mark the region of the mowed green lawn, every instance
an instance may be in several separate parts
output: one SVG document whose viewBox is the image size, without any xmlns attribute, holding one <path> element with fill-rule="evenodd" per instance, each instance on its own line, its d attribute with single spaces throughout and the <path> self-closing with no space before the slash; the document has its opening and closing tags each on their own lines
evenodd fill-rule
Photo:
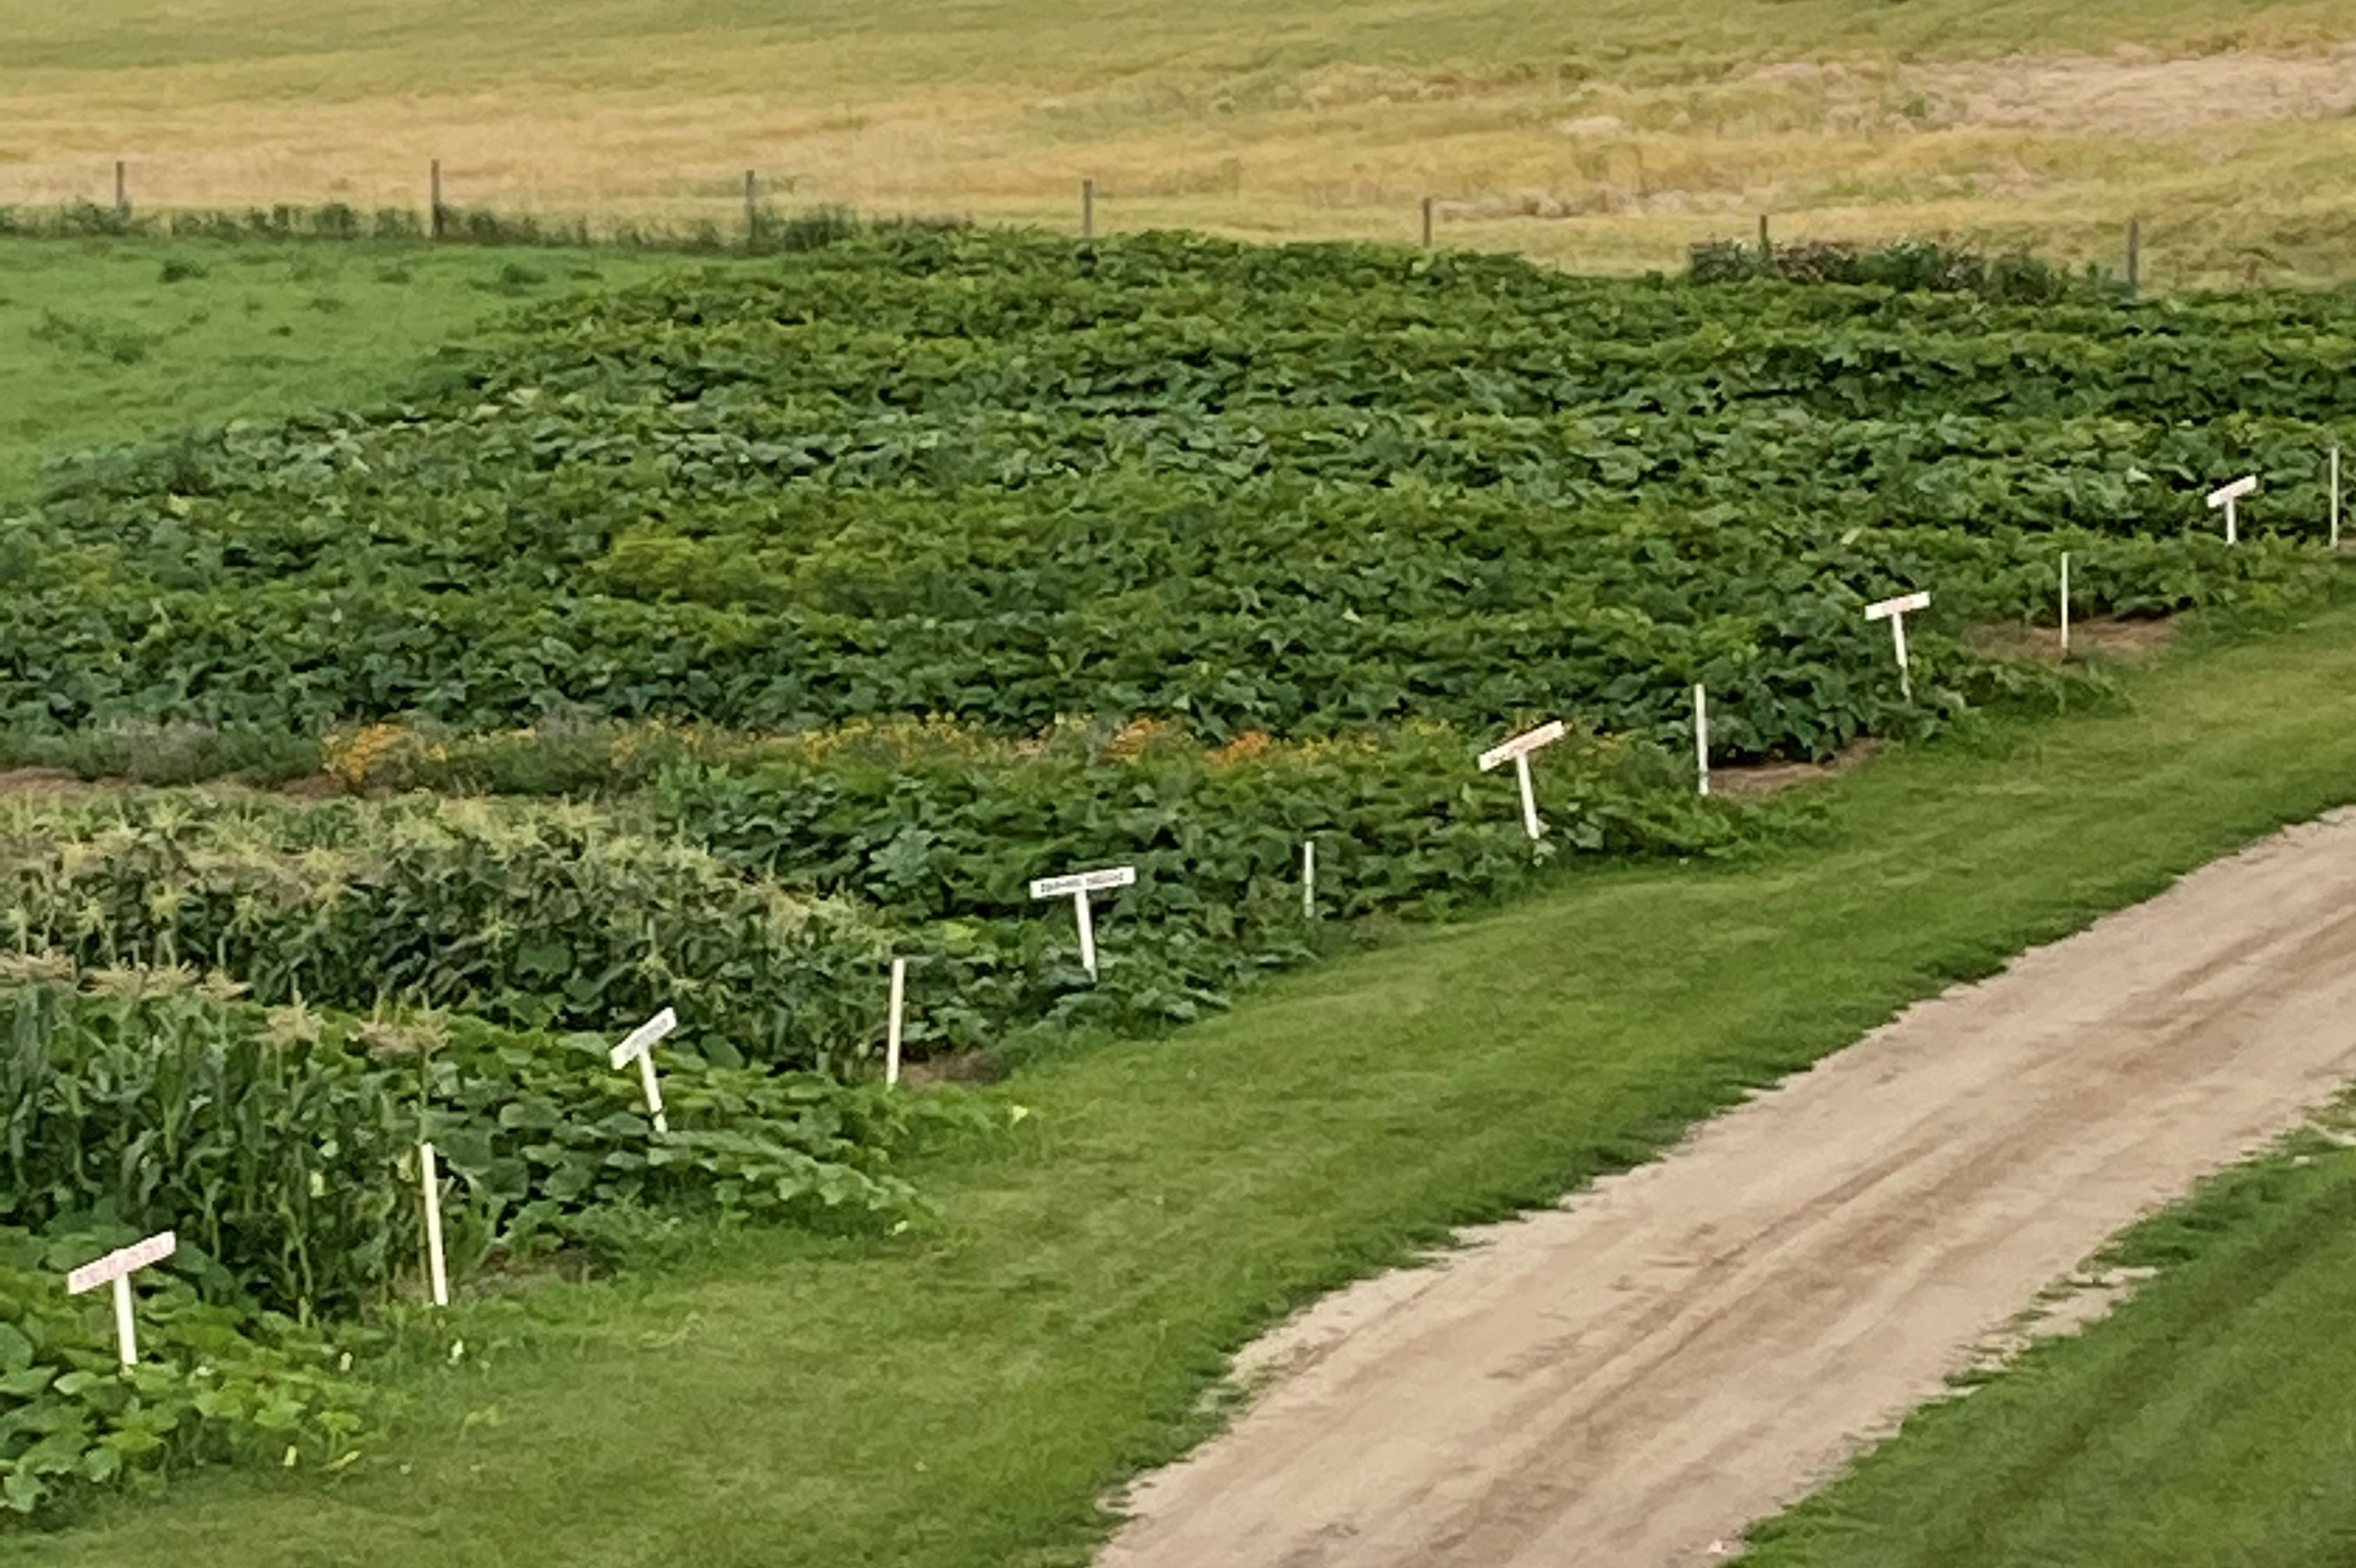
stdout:
<svg viewBox="0 0 2356 1568">
<path fill-rule="evenodd" d="M 2356 1379 L 2356 1338 L 2346 1328 L 2356 1305 L 2356 1150 L 2312 1132 L 2205 1190 L 2200 1200 L 2133 1232 L 2117 1261 L 2163 1267 L 2163 1276 L 2082 1338 L 2051 1344 L 1967 1399 L 1926 1409 L 1848 1477 L 1761 1532 L 1756 1568 L 2043 1568 L 2046 1564 L 2319 1565 L 2356 1561 L 2356 1427 L 2347 1392 Z"/>
<path fill-rule="evenodd" d="M 1106 1489 L 1196 1435 L 1225 1354 L 1298 1302 L 1441 1238 L 1449 1226 L 1536 1203 L 1655 1151 L 1695 1118 L 1850 1040 L 1904 1003 L 2130 901 L 2270 828 L 2356 795 L 2356 732 L 2344 700 L 2356 678 L 2356 610 L 2262 642 L 2178 656 L 2131 678 L 2132 710 L 1991 725 L 1978 740 L 1891 754 L 1792 810 L 1822 816 L 1741 861 L 1625 868 L 1577 878 L 1549 897 L 1276 983 L 1233 1014 L 1161 1040 L 1117 1043 L 1028 1066 L 993 1093 L 1028 1114 L 1003 1139 L 940 1155 L 923 1174 L 943 1206 L 937 1226 L 874 1242 L 749 1232 L 638 1279 L 547 1291 L 544 1345 L 479 1372 L 419 1375 L 410 1419 L 339 1478 L 268 1472 L 201 1477 L 158 1507 L 124 1501 L 66 1534 L 6 1541 L 0 1561 L 61 1568 L 637 1565 L 986 1568 L 1083 1562 L 1102 1531 Z M 1976 1495 L 2019 1516 L 2012 1562 L 2129 1564 L 2330 1562 L 2356 1526 L 2356 1488 L 2325 1489 L 2286 1520 L 2265 1479 L 2356 1471 L 2356 1423 L 2316 1419 L 2308 1344 L 2339 1343 L 2344 1320 L 2303 1286 L 2231 1362 L 2237 1441 L 2124 1446 L 2103 1471 L 2020 1466 L 2002 1451 L 1953 1468 L 1960 1520 Z M 2172 1529 L 2091 1540 L 2020 1501 L 2092 1477 L 2120 1509 L 2169 1507 Z M 2184 1397 L 2179 1358 L 2144 1352 L 2117 1363 L 2107 1408 L 2162 1433 Z M 1920 1522 L 1892 1503 L 1838 1561 L 1979 1563 L 1972 1553 L 1884 1558 Z M 2250 1243 L 2313 1250 L 2314 1280 L 2349 1277 L 2333 1228 L 2308 1225 Z M 2287 1272 L 2248 1271 L 2240 1288 L 2254 1298 Z M 2263 1537 L 2281 1551 L 2252 1559 L 2236 1543 Z M 2066 1404 L 2043 1414 L 2050 1434 L 2076 1417 Z"/>
<path fill-rule="evenodd" d="M 251 416 L 362 402 L 400 383 L 423 357 L 498 314 L 601 280 L 620 284 L 686 262 L 670 256 L 370 245 L 0 240 L 0 508 L 27 496 L 45 457 Z"/>
</svg>

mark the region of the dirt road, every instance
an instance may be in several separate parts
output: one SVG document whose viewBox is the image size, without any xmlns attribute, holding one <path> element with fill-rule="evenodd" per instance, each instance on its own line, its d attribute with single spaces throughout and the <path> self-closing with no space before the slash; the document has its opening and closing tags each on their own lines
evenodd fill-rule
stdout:
<svg viewBox="0 0 2356 1568">
<path fill-rule="evenodd" d="M 2282 835 L 1974 987 L 1945 995 L 1705 1127 L 1672 1155 L 1537 1216 L 1482 1232 L 1468 1251 L 1340 1293 L 1253 1349 L 1243 1369 L 1274 1380 L 1230 1433 L 1136 1489 L 1133 1519 L 1100 1561 L 1102 1568 L 1641 1568 L 1721 1560 L 1750 1521 L 1776 1509 L 1941 1384 L 1971 1350 L 2136 1216 L 2185 1190 L 2193 1179 L 2288 1128 L 2356 1070 L 2356 818 L 2343 816 Z"/>
</svg>

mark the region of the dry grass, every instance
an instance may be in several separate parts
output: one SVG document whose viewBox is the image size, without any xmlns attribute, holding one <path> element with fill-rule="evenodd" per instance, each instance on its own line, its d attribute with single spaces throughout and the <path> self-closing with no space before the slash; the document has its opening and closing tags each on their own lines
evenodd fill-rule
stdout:
<svg viewBox="0 0 2356 1568">
<path fill-rule="evenodd" d="M 2152 272 L 2159 283 L 2335 276 L 2356 235 L 2356 198 L 2334 175 L 2356 157 L 2356 11 L 2344 4 L 1919 0 L 1631 0 L 1476 5 L 1440 0 L 1205 0 L 1186 6 L 1063 0 L 819 0 L 787 8 L 738 0 L 571 0 L 565 4 L 94 0 L 16 20 L 0 75 L 0 202 L 108 197 L 113 157 L 134 161 L 134 197 L 177 207 L 323 200 L 420 206 L 427 159 L 444 159 L 450 200 L 549 212 L 731 217 L 744 166 L 761 168 L 775 198 L 1070 225 L 1080 175 L 1098 177 L 1108 227 L 1183 225 L 1246 235 L 1412 237 L 1419 197 L 1437 193 L 1451 239 L 1610 270 L 1674 265 L 1693 239 L 1747 230 L 1756 211 L 1774 210 L 1786 234 L 1866 237 L 1930 231 L 2110 258 L 2128 212 L 2147 213 Z"/>
</svg>

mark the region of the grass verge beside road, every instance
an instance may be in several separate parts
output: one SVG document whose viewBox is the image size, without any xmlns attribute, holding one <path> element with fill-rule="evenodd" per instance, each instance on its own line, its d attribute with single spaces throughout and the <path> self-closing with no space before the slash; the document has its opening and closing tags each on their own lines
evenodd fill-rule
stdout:
<svg viewBox="0 0 2356 1568">
<path fill-rule="evenodd" d="M 547 1295 L 549 1344 L 480 1380 L 421 1377 L 410 1422 L 340 1478 L 223 1475 L 189 1483 L 161 1510 L 125 1502 L 64 1534 L 0 1542 L 0 1562 L 70 1568 L 475 1565 L 1000 1568 L 1085 1561 L 1099 1531 L 1102 1491 L 1196 1435 L 1225 1354 L 1296 1303 L 1475 1221 L 1537 1202 L 1655 1152 L 1697 1117 L 1851 1040 L 1905 1003 L 2163 888 L 2173 877 L 2280 825 L 2355 796 L 2356 611 L 2337 610 L 2279 637 L 2177 655 L 2129 679 L 2132 711 L 1990 725 L 1980 741 L 1894 753 L 1821 791 L 1817 829 L 1733 862 L 1602 870 L 1517 908 L 1269 985 L 1232 1015 L 1177 1034 L 1031 1065 L 1000 1091 L 1030 1113 L 1009 1140 L 943 1156 L 923 1177 L 945 1208 L 937 1228 L 877 1243 L 747 1232 L 659 1275 Z M 2278 1561 L 2323 1561 L 2356 1521 L 2356 1491 L 2313 1508 Z M 2158 1364 L 2118 1396 L 2162 1397 Z"/>
<path fill-rule="evenodd" d="M 1747 1561 L 1762 1568 L 2019 1568 L 2065 1563 L 2076 1568 L 2173 1568 L 2345 1562 L 2356 1533 L 2356 1424 L 2346 1414 L 2346 1391 L 2356 1375 L 2356 1342 L 2344 1328 L 2356 1289 L 2356 1157 L 2346 1143 L 2344 1105 L 2338 1137 L 2308 1130 L 2266 1157 L 2214 1180 L 2193 1200 L 2131 1232 L 2111 1261 L 2162 1270 L 2159 1278 L 2081 1337 L 2046 1343 L 1966 1399 L 1932 1405 L 1839 1482 L 1763 1530 Z"/>
</svg>

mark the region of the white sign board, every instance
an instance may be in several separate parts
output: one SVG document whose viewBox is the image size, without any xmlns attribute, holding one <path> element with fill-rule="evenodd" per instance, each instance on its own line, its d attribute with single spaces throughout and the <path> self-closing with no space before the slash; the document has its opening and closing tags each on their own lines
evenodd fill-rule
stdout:
<svg viewBox="0 0 2356 1568">
<path fill-rule="evenodd" d="M 2229 544 L 2237 543 L 2237 528 L 2236 501 L 2256 490 L 2258 482 L 2256 475 L 2247 475 L 2208 494 L 2206 500 L 2210 510 L 2224 510 L 2226 540 Z"/>
<path fill-rule="evenodd" d="M 1910 664 L 1905 636 L 1904 624 L 1906 614 L 1928 608 L 1932 594 L 1924 591 L 1872 603 L 1866 607 L 1865 615 L 1869 623 L 1887 619 L 1891 624 L 1894 648 L 1901 673 L 1901 692 L 1906 700 L 1912 701 Z"/>
<path fill-rule="evenodd" d="M 1030 894 L 1035 900 L 1068 896 L 1073 899 L 1083 965 L 1093 981 L 1099 975 L 1090 899 L 1091 892 L 1134 885 L 1137 879 L 1135 866 L 1119 866 L 1058 877 L 1036 879 L 1030 883 Z"/>
<path fill-rule="evenodd" d="M 77 1296 L 103 1284 L 112 1284 L 120 1363 L 129 1368 L 137 1362 L 137 1346 L 130 1274 L 172 1256 L 177 1252 L 177 1233 L 166 1231 L 109 1253 L 68 1274 L 67 1291 Z"/>
<path fill-rule="evenodd" d="M 677 1020 L 674 1009 L 667 1007 L 624 1039 L 610 1053 L 611 1065 L 617 1070 L 625 1066 L 634 1059 L 647 1057 L 654 1045 L 676 1029 Z"/>
<path fill-rule="evenodd" d="M 1896 617 L 1927 608 L 1932 601 L 1929 592 L 1918 592 L 1869 604 L 1865 611 L 1866 618 L 1870 622 Z"/>
<path fill-rule="evenodd" d="M 659 1081 L 652 1059 L 652 1047 L 677 1029 L 675 1010 L 668 1007 L 634 1030 L 609 1053 L 612 1065 L 618 1071 L 635 1059 L 639 1069 L 645 1100 L 655 1131 L 667 1134 L 668 1128 Z"/>
<path fill-rule="evenodd" d="M 1566 732 L 1565 723 L 1558 720 L 1547 723 L 1501 743 L 1480 755 L 1477 764 L 1482 772 L 1492 771 L 1505 762 L 1517 759 L 1562 739 Z"/>
<path fill-rule="evenodd" d="M 1035 900 L 1057 898 L 1132 885 L 1137 880 L 1134 866 L 1122 866 L 1057 877 L 1033 880 L 1029 885 L 1031 897 Z"/>
<path fill-rule="evenodd" d="M 1477 762 L 1481 771 L 1489 772 L 1509 760 L 1515 764 L 1526 832 L 1534 842 L 1543 837 L 1543 827 L 1537 811 L 1529 758 L 1535 752 L 1563 738 L 1567 731 L 1563 721 L 1557 719 L 1510 739 L 1481 754 Z"/>
<path fill-rule="evenodd" d="M 166 1231 L 109 1253 L 68 1274 L 67 1292 L 79 1295 L 168 1258 L 177 1253 L 177 1233 Z"/>
<path fill-rule="evenodd" d="M 2061 653 L 2066 657 L 2070 650 L 2071 630 L 2070 609 L 2070 552 L 2064 551 L 2060 556 L 2060 593 L 2059 641 Z"/>
</svg>

